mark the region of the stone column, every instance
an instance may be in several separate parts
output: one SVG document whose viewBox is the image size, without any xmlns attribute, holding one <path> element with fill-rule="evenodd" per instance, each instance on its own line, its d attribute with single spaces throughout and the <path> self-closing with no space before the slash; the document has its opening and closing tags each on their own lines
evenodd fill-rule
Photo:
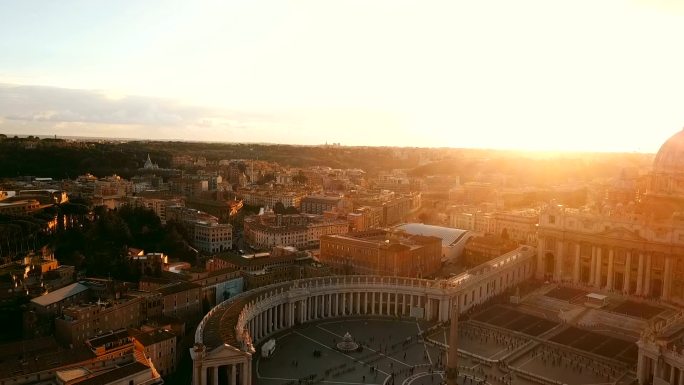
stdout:
<svg viewBox="0 0 684 385">
<path fill-rule="evenodd" d="M 623 287 L 623 291 L 625 294 L 629 294 L 631 287 L 630 289 L 631 281 L 631 267 L 632 251 L 628 249 L 626 256 Z"/>
<path fill-rule="evenodd" d="M 426 297 L 425 308 L 426 317 L 425 318 L 426 320 L 430 320 L 432 315 L 431 308 L 431 301 L 430 297 Z"/>
<path fill-rule="evenodd" d="M 590 271 L 589 284 L 594 286 L 595 282 L 596 270 L 596 246 L 592 245 L 591 248 L 591 254 Z"/>
<path fill-rule="evenodd" d="M 614 271 L 614 249 L 610 248 L 608 254 L 608 261 L 607 276 L 607 280 L 606 289 L 610 291 L 611 290 L 613 289 Z"/>
<path fill-rule="evenodd" d="M 561 240 L 557 240 L 557 253 L 556 257 L 554 261 L 554 273 L 553 277 L 554 281 L 562 281 L 562 264 L 564 256 L 564 250 L 565 242 Z M 503 283 L 502 285 L 502 291 L 503 289 Z"/>
<path fill-rule="evenodd" d="M 346 299 L 347 297 L 347 293 L 342 293 L 342 316 L 345 316 L 346 314 L 346 309 L 347 303 Z"/>
<path fill-rule="evenodd" d="M 672 275 L 672 256 L 670 255 L 665 256 L 665 260 L 663 276 L 663 281 L 662 300 L 669 300 L 670 298 L 671 287 Z"/>
<path fill-rule="evenodd" d="M 328 294 L 327 296 L 326 294 L 326 304 L 327 310 L 326 317 L 331 317 L 332 305 L 331 306 L 332 300 L 332 294 Z"/>
<path fill-rule="evenodd" d="M 601 275 L 602 263 L 602 249 L 601 247 L 597 247 L 596 266 L 596 279 L 594 284 L 597 288 L 601 289 L 601 283 L 602 279 Z"/>
<path fill-rule="evenodd" d="M 213 379 L 213 383 L 214 385 L 218 385 L 218 371 L 219 367 L 218 366 L 214 366 L 213 369 L 213 376 L 212 374 Z"/>
<path fill-rule="evenodd" d="M 394 315 L 397 316 L 398 316 L 399 312 L 399 294 L 395 292 L 394 295 Z"/>
<path fill-rule="evenodd" d="M 672 385 L 674 385 L 675 377 L 675 368 L 672 364 L 670 367 L 669 379 L 669 383 Z"/>
<path fill-rule="evenodd" d="M 402 302 L 401 306 L 402 310 L 401 312 L 402 316 L 405 316 L 406 314 L 406 294 L 402 294 Z"/>
<path fill-rule="evenodd" d="M 256 328 L 255 332 L 257 339 L 261 339 L 262 335 L 262 332 L 261 313 L 260 313 L 255 316 Z"/>
<path fill-rule="evenodd" d="M 379 294 L 380 294 L 379 307 L 379 315 L 384 315 L 383 309 L 384 299 L 384 292 L 381 291 Z"/>
<path fill-rule="evenodd" d="M 447 378 L 447 385 L 457 385 L 458 361 L 458 322 L 459 310 L 458 306 L 451 305 L 450 329 L 449 344 L 449 349 L 447 353 L 447 368 L 446 372 Z"/>
<path fill-rule="evenodd" d="M 357 294 L 356 307 L 356 313 L 359 315 L 363 314 L 363 312 L 365 305 L 365 300 L 364 293 L 362 292 L 358 292 Z"/>
<path fill-rule="evenodd" d="M 539 279 L 543 278 L 544 274 L 543 257 L 545 253 L 545 239 L 541 234 L 538 238 L 537 257 L 536 277 Z"/>
<path fill-rule="evenodd" d="M 647 357 L 646 357 L 641 353 L 638 354 L 637 371 L 637 376 L 638 384 L 643 385 L 645 384 L 647 375 L 646 375 L 645 371 L 646 361 Z"/>
<path fill-rule="evenodd" d="M 410 303 L 409 310 L 409 314 L 411 314 L 410 311 L 414 306 L 414 298 L 413 294 L 408 295 L 410 296 Z"/>
<path fill-rule="evenodd" d="M 576 243 L 575 248 L 574 266 L 573 269 L 573 281 L 574 285 L 579 283 L 580 273 L 580 257 L 581 247 L 580 243 Z"/>
<path fill-rule="evenodd" d="M 368 314 L 368 292 L 364 292 L 364 307 L 363 314 Z"/>
<path fill-rule="evenodd" d="M 680 385 L 684 385 L 684 369 L 683 371 L 680 367 L 679 372 L 679 377 L 678 384 Z"/>
<path fill-rule="evenodd" d="M 636 280 L 636 290 L 635 294 L 637 295 L 641 295 L 643 294 L 644 270 L 644 254 L 641 252 L 639 252 L 638 263 L 638 268 Z"/>
<path fill-rule="evenodd" d="M 643 295 L 648 296 L 650 296 L 651 282 L 651 274 L 652 256 L 650 253 L 646 255 L 646 259 L 645 270 L 646 270 L 644 278 L 644 290 Z"/>
<path fill-rule="evenodd" d="M 237 385 L 237 364 L 232 364 L 234 365 L 230 365 L 231 379 L 231 385 Z"/>
</svg>

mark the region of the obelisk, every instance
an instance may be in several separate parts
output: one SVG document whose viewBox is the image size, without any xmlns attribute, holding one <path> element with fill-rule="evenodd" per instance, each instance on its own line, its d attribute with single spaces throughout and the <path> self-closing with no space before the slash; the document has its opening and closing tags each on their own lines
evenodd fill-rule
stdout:
<svg viewBox="0 0 684 385">
<path fill-rule="evenodd" d="M 458 369 L 458 351 L 457 347 L 458 335 L 458 304 L 452 304 L 450 318 L 450 331 L 446 373 L 447 377 L 447 385 L 457 385 Z"/>
</svg>

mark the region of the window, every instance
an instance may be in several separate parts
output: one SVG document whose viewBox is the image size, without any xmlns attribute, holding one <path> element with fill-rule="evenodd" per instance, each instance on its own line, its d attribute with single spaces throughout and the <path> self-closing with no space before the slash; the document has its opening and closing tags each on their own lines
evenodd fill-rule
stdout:
<svg viewBox="0 0 684 385">
<path fill-rule="evenodd" d="M 548 223 L 551 224 L 555 224 L 555 217 L 554 215 L 550 215 L 548 218 Z"/>
</svg>

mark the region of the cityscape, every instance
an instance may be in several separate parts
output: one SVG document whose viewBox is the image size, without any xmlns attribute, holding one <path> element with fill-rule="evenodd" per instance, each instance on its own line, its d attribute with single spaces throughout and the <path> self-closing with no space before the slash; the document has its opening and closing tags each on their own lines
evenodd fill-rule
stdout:
<svg viewBox="0 0 684 385">
<path fill-rule="evenodd" d="M 0 6 L 0 385 L 684 385 L 684 61 L 684 6 L 668 1 L 485 1 L 481 2 L 323 1 L 188 2 L 169 0 L 102 2 L 29 0 Z"/>
</svg>

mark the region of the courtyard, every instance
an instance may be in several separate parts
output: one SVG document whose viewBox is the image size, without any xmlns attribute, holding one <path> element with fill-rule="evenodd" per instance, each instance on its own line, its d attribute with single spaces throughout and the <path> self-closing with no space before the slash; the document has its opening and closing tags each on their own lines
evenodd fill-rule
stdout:
<svg viewBox="0 0 684 385">
<path fill-rule="evenodd" d="M 269 358 L 261 358 L 259 348 L 255 356 L 256 383 L 260 385 L 293 385 L 323 383 L 328 384 L 429 385 L 442 383 L 445 379 L 443 369 L 447 362 L 445 347 L 449 337 L 449 325 L 439 325 L 407 318 L 346 318 L 301 325 L 274 336 L 276 343 L 276 350 Z M 598 363 L 571 348 L 549 347 L 512 330 L 508 331 L 466 321 L 459 324 L 459 372 L 474 380 L 460 379 L 460 383 L 477 384 L 485 380 L 491 384 L 534 384 L 541 378 L 547 381 L 575 385 L 605 383 L 619 383 L 633 379 L 622 367 Z M 362 348 L 349 352 L 339 351 L 336 347 L 347 332 Z M 489 309 L 512 310 L 497 306 Z M 491 313 L 491 317 L 498 318 L 498 314 Z M 424 332 L 424 338 L 418 336 Z M 482 314 L 479 318 L 486 319 Z"/>
</svg>

